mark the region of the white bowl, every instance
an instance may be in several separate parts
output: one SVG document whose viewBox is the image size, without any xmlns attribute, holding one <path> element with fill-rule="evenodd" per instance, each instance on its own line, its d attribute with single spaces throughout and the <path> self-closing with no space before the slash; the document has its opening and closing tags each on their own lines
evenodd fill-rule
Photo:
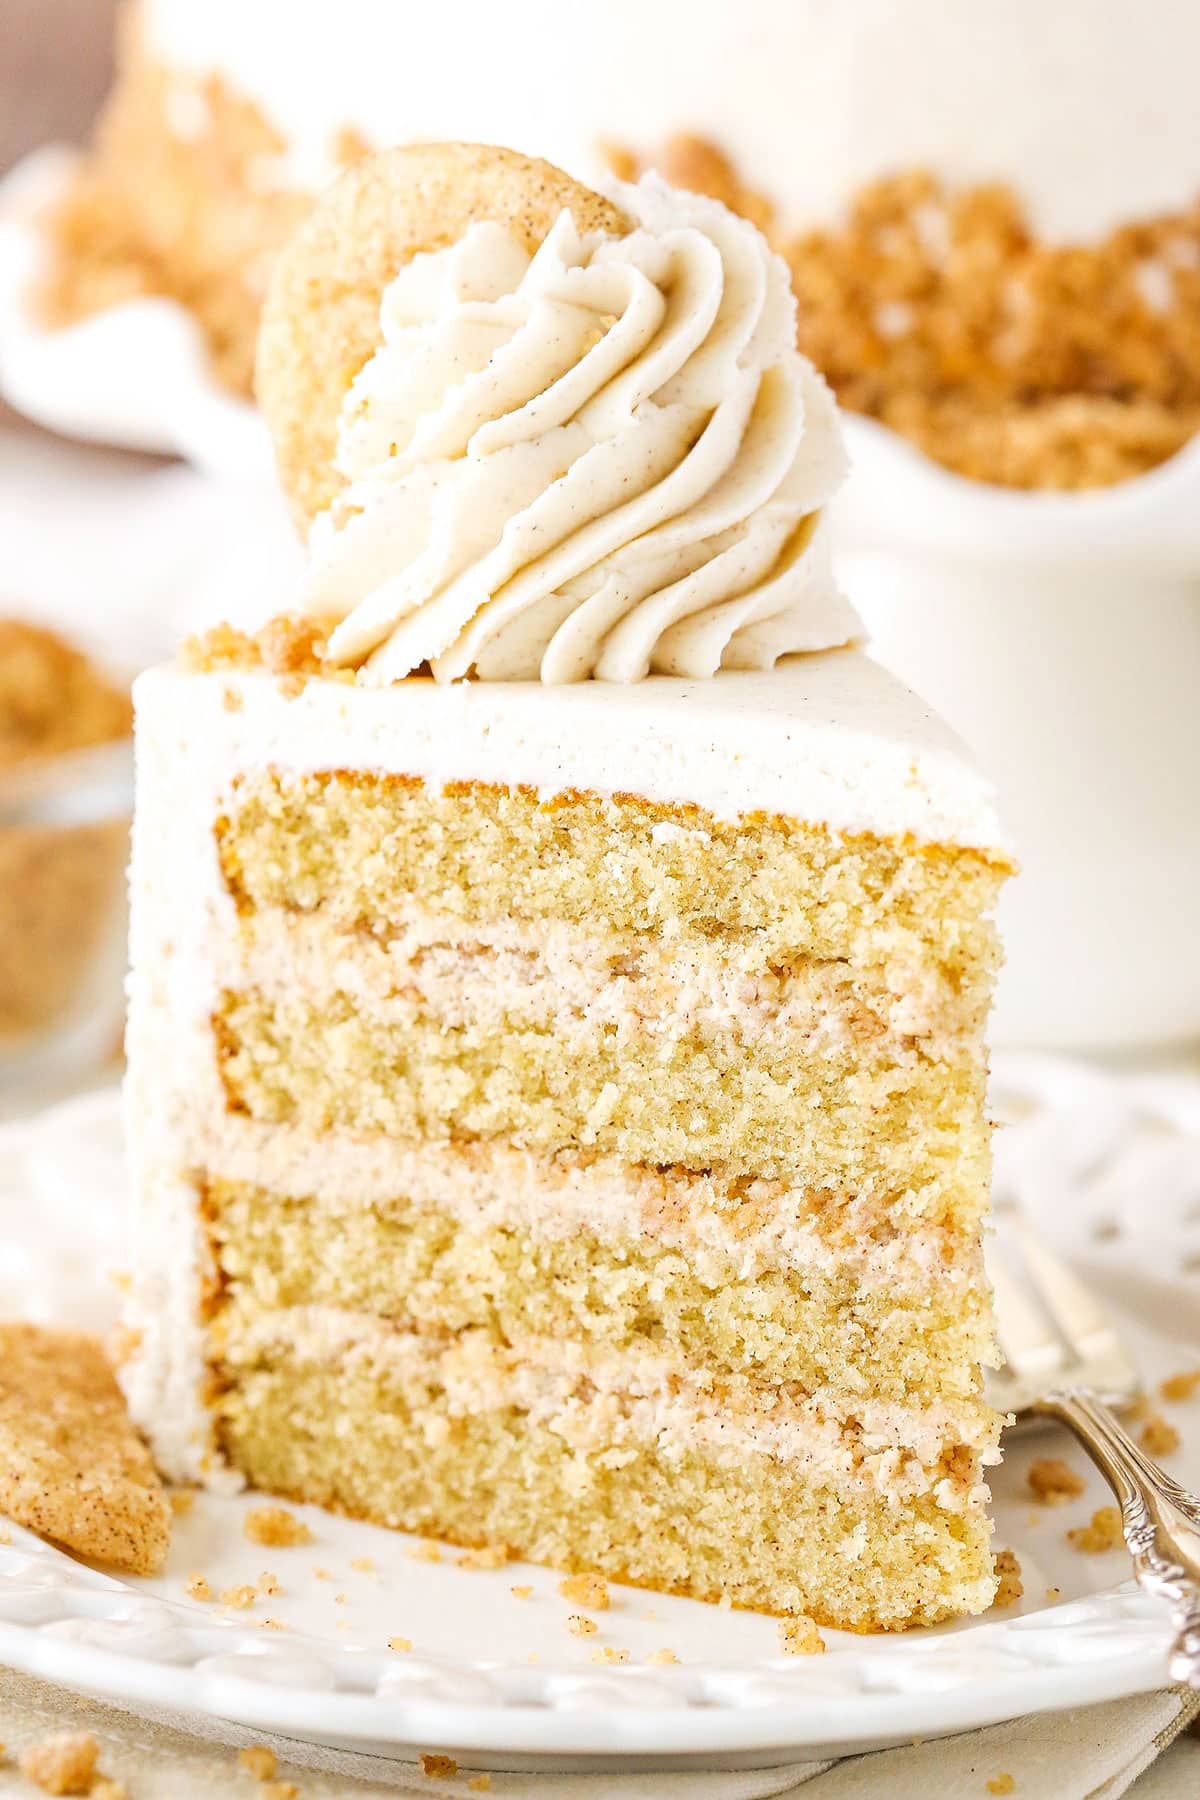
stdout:
<svg viewBox="0 0 1200 1800">
<path fill-rule="evenodd" d="M 972 745 L 999 785 L 1002 809 L 1017 839 L 1023 874 L 1008 887 L 1001 911 L 1008 959 L 999 990 L 995 1036 L 1006 1044 L 1131 1050 L 1200 1040 L 1200 947 L 1196 896 L 1200 888 L 1200 440 L 1158 469 L 1113 488 L 1078 494 L 1018 493 L 964 480 L 940 468 L 883 427 L 855 417 L 847 422 L 855 471 L 839 504 L 843 578 L 873 637 L 873 653 L 931 702 Z"/>
</svg>

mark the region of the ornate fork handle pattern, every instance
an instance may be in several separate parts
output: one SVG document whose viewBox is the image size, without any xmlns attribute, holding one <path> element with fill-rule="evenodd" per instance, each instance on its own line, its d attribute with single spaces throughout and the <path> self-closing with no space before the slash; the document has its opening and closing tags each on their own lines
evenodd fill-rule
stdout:
<svg viewBox="0 0 1200 1800">
<path fill-rule="evenodd" d="M 1200 1501 L 1167 1476 L 1127 1433 L 1111 1409 L 1090 1389 L 1066 1389 L 1044 1395 L 1030 1410 L 1058 1419 L 1072 1431 L 1111 1487 L 1120 1507 L 1124 1536 L 1140 1587 L 1169 1602 L 1175 1635 L 1167 1666 L 1172 1680 L 1200 1691 Z"/>
</svg>

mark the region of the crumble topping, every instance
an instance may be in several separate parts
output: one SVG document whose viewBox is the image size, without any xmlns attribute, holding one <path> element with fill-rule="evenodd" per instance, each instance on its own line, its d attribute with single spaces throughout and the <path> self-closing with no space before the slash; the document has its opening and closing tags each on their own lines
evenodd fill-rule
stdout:
<svg viewBox="0 0 1200 1800">
<path fill-rule="evenodd" d="M 1094 246 L 1040 243 L 1013 192 L 999 183 L 954 191 L 925 170 L 911 169 L 864 185 L 839 223 L 788 235 L 774 208 L 711 141 L 679 133 L 650 158 L 607 145 L 609 165 L 626 180 L 652 164 L 671 182 L 713 195 L 760 225 L 790 266 L 799 307 L 799 346 L 828 377 L 842 404 L 887 424 L 945 466 L 972 479 L 1020 488 L 1077 489 L 1109 485 L 1143 472 L 1172 456 L 1200 427 L 1200 338 L 1193 325 L 1200 302 L 1200 200 L 1188 211 L 1123 225 Z"/>
<path fill-rule="evenodd" d="M 1200 1368 L 1179 1372 L 1167 1378 L 1161 1383 L 1159 1391 L 1162 1398 L 1169 1402 L 1186 1402 L 1195 1397 L 1200 1387 Z"/>
<path fill-rule="evenodd" d="M 19 1763 L 22 1774 L 49 1794 L 57 1796 L 87 1795 L 91 1792 L 100 1750 L 96 1739 L 87 1732 L 63 1732 L 29 1746 L 20 1754 Z"/>
<path fill-rule="evenodd" d="M 251 1745 L 240 1750 L 237 1759 L 239 1767 L 246 1770 L 260 1782 L 266 1782 L 275 1776 L 277 1769 L 277 1757 L 268 1747 L 260 1745 Z"/>
<path fill-rule="evenodd" d="M 607 1583 L 602 1577 L 592 1574 L 580 1574 L 565 1578 L 558 1584 L 558 1592 L 561 1597 L 587 1606 L 597 1611 L 609 1610 L 610 1598 Z"/>
<path fill-rule="evenodd" d="M 26 759 L 90 747 L 128 736 L 133 725 L 130 697 L 107 680 L 88 658 L 53 632 L 15 618 L 0 618 L 0 772 Z"/>
<path fill-rule="evenodd" d="M 1046 1505 L 1057 1505 L 1079 1497 L 1085 1490 L 1085 1482 L 1064 1460 L 1055 1458 L 1045 1458 L 1036 1460 L 1030 1467 L 1027 1478 L 1029 1486 L 1039 1502 Z"/>
<path fill-rule="evenodd" d="M 992 1607 L 1003 1608 L 1016 1603 L 1025 1593 L 1019 1559 L 1011 1549 L 1002 1549 L 996 1552 L 994 1564 L 998 1585 Z"/>
<path fill-rule="evenodd" d="M 428 1777 L 437 1779 L 450 1778 L 457 1774 L 458 1766 L 455 1759 L 447 1755 L 434 1753 L 422 1753 L 420 1757 L 422 1772 Z"/>
<path fill-rule="evenodd" d="M 287 1547 L 310 1544 L 314 1539 L 309 1526 L 283 1506 L 268 1506 L 255 1509 L 246 1514 L 243 1521 L 244 1536 L 255 1544 L 268 1547 Z"/>
<path fill-rule="evenodd" d="M 780 1649 L 784 1655 L 795 1656 L 825 1653 L 826 1645 L 814 1620 L 802 1615 L 778 1620 L 778 1633 Z"/>
<path fill-rule="evenodd" d="M 1067 1540 L 1078 1550 L 1087 1554 L 1099 1554 L 1121 1548 L 1124 1542 L 1120 1513 L 1117 1507 L 1111 1505 L 1097 1509 L 1088 1525 L 1067 1531 Z"/>
</svg>

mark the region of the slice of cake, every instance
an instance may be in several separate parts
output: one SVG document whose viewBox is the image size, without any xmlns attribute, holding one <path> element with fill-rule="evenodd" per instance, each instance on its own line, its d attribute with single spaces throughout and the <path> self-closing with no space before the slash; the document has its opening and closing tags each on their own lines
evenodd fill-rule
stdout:
<svg viewBox="0 0 1200 1800">
<path fill-rule="evenodd" d="M 979 1393 L 992 1335 L 979 1245 L 989 1177 L 983 1028 L 998 949 L 989 916 L 1010 863 L 988 789 L 950 733 L 853 645 L 858 625 L 830 579 L 821 512 L 843 469 L 829 394 L 796 352 L 787 274 L 752 227 L 712 203 L 646 183 L 601 197 L 514 153 L 442 145 L 372 158 L 334 188 L 281 263 L 264 327 L 259 376 L 286 483 L 311 544 L 307 615 L 247 639 L 222 631 L 140 682 L 128 1104 L 137 1238 L 127 1390 L 169 1474 L 216 1483 L 236 1479 L 391 1525 L 695 1596 L 878 1630 L 983 1609 L 994 1591 L 982 1466 L 994 1458 L 998 1424 Z"/>
</svg>

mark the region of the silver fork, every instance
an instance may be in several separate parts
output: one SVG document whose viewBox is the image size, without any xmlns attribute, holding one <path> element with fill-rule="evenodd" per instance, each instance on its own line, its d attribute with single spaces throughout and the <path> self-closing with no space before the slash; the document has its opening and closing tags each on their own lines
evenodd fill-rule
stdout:
<svg viewBox="0 0 1200 1800">
<path fill-rule="evenodd" d="M 988 1378 L 988 1398 L 998 1409 L 1022 1419 L 1053 1418 L 1072 1432 L 1109 1484 L 1120 1508 L 1124 1536 L 1139 1586 L 1169 1603 L 1175 1635 L 1168 1664 L 1171 1679 L 1200 1691 L 1200 1500 L 1167 1475 L 1126 1432 L 1117 1414 L 1141 1397 L 1138 1373 L 1113 1324 L 1092 1293 L 1042 1241 L 1021 1212 L 1011 1207 L 996 1210 L 997 1233 L 988 1247 L 988 1268 L 993 1284 L 1003 1366 Z"/>
</svg>

